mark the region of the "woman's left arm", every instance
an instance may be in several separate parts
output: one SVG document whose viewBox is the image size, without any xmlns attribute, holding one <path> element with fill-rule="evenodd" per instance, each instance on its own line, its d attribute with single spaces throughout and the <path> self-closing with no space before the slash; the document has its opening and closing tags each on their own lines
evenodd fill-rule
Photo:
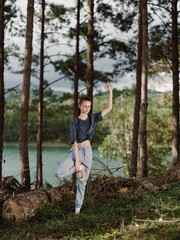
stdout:
<svg viewBox="0 0 180 240">
<path fill-rule="evenodd" d="M 105 85 L 106 89 L 109 91 L 109 95 L 108 104 L 106 108 L 102 110 L 102 117 L 104 117 L 107 113 L 111 111 L 112 107 L 112 94 L 113 96 L 112 90 L 109 84 L 109 82 L 106 84 Z"/>
</svg>

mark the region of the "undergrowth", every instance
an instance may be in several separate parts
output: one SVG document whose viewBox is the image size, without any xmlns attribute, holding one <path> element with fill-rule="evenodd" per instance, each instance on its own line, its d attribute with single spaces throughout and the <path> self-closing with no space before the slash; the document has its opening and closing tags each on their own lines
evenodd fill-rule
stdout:
<svg viewBox="0 0 180 240">
<path fill-rule="evenodd" d="M 178 222 L 165 223 L 159 222 L 139 222 L 138 219 L 151 220 L 175 220 L 180 219 L 180 187 L 177 183 L 172 189 L 165 191 L 157 191 L 152 193 L 144 191 L 142 195 L 138 197 L 136 194 L 127 192 L 119 194 L 106 194 L 100 195 L 95 198 L 86 196 L 80 215 L 74 215 L 74 200 L 69 200 L 57 205 L 49 204 L 38 210 L 35 216 L 24 222 L 9 222 L 1 218 L 0 221 L 0 239 L 6 240 L 35 239 L 94 239 L 146 239 L 146 240 L 161 239 L 178 240 L 180 236 L 180 223 Z"/>
</svg>

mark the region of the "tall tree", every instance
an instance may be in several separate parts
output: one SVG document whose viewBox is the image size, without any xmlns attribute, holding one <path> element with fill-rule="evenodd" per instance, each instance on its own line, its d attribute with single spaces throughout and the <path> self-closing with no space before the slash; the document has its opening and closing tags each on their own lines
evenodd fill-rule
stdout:
<svg viewBox="0 0 180 240">
<path fill-rule="evenodd" d="M 88 24 L 87 41 L 87 70 L 86 81 L 87 91 L 87 95 L 93 102 L 93 94 L 94 78 L 94 74 L 93 57 L 93 49 L 94 31 L 94 0 L 88 0 Z M 92 111 L 92 108 L 91 109 Z"/>
<path fill-rule="evenodd" d="M 80 59 L 79 56 L 80 55 L 79 52 L 79 43 L 80 27 L 80 2 L 81 4 L 80 0 L 77 0 L 77 16 L 76 33 L 76 47 L 75 64 L 75 70 L 74 87 L 74 117 L 75 119 L 78 107 L 78 88 L 79 72 L 79 66 L 80 68 L 79 59 Z M 74 173 L 72 178 L 74 183 L 73 185 L 75 186 L 76 178 L 76 173 Z"/>
<path fill-rule="evenodd" d="M 132 49 L 132 44 L 128 46 L 127 42 L 125 43 L 121 40 L 117 39 L 117 37 L 111 36 L 103 31 L 102 24 L 111 21 L 112 23 L 112 28 L 117 27 L 120 32 L 128 32 L 131 28 L 136 11 L 133 11 L 134 7 L 134 4 L 124 0 L 119 4 L 119 1 L 116 6 L 112 7 L 112 4 L 104 4 L 102 0 L 98 0 L 95 5 L 97 9 L 92 8 L 93 1 L 81 1 L 82 7 L 84 2 L 92 3 L 91 6 L 91 11 L 87 10 L 83 11 L 84 6 L 82 9 L 82 22 L 80 25 L 80 37 L 81 41 L 80 50 L 80 62 L 79 85 L 82 86 L 86 82 L 86 87 L 82 91 L 88 88 L 87 95 L 93 95 L 93 87 L 98 86 L 100 82 L 114 81 L 112 80 L 120 73 L 122 74 L 126 72 L 133 68 L 134 70 L 134 60 L 135 52 L 133 47 Z M 67 76 L 74 84 L 74 77 L 75 55 L 68 55 L 66 60 L 60 60 L 54 61 L 54 66 L 56 71 Z M 106 57 L 106 56 L 110 57 L 115 64 L 113 64 L 113 70 L 109 71 L 96 70 L 93 65 L 93 59 L 101 59 Z M 76 34 L 76 29 L 71 27 L 66 37 L 70 38 L 71 42 L 75 40 Z M 91 56 L 89 50 L 88 55 L 92 58 L 91 62 L 89 61 L 90 57 L 84 56 L 87 51 L 87 43 L 88 39 L 92 41 L 91 48 Z M 93 73 L 91 79 L 93 80 L 93 84 L 91 81 L 87 82 L 87 76 L 89 80 L 89 73 Z M 123 8 L 131 9 L 131 11 L 122 11 Z M 88 58 L 88 63 L 85 67 L 85 58 Z M 95 23 L 97 24 L 90 28 L 90 23 Z M 89 29 L 94 31 L 89 32 L 93 34 L 88 34 Z M 86 19 L 89 19 L 87 24 Z M 88 4 L 88 10 L 90 5 Z"/>
<path fill-rule="evenodd" d="M 136 88 L 135 103 L 134 114 L 133 131 L 131 156 L 130 169 L 130 177 L 136 177 L 137 171 L 137 162 L 138 148 L 138 144 L 139 126 L 139 122 L 141 98 L 141 82 L 142 62 L 142 0 L 140 0 L 139 3 L 139 9 L 138 28 L 138 37 L 137 50 L 137 54 L 136 59 L 137 57 L 136 64 Z"/>
<path fill-rule="evenodd" d="M 38 123 L 37 142 L 37 168 L 36 183 L 36 187 L 39 188 L 43 186 L 43 181 L 42 156 L 42 151 L 43 133 L 42 134 L 43 128 L 42 129 L 43 120 L 43 103 L 44 87 L 43 89 L 44 81 L 44 42 L 45 36 L 44 32 L 45 16 L 45 0 L 42 0 L 41 5 L 42 10 L 41 23 L 41 38 L 40 57 L 40 76 L 39 93 L 38 112 Z"/>
<path fill-rule="evenodd" d="M 140 132 L 140 152 L 139 171 L 139 176 L 140 178 L 148 176 L 147 175 L 147 85 L 148 65 L 148 21 L 147 4 L 147 0 L 142 0 L 142 64 L 141 81 L 142 79 L 141 86 L 141 96 L 140 117 L 140 124 L 139 128 Z"/>
<path fill-rule="evenodd" d="M 77 0 L 77 18 L 76 35 L 76 47 L 75 64 L 75 70 L 74 87 L 74 118 L 76 115 L 76 111 L 78 107 L 78 87 L 79 71 L 79 65 L 80 67 L 79 60 L 79 43 L 80 27 L 80 0 Z"/>
<path fill-rule="evenodd" d="M 30 84 L 31 70 L 32 50 L 33 28 L 34 6 L 34 0 L 28 0 L 27 7 L 27 13 L 26 34 L 25 49 L 24 64 L 23 81 L 22 94 L 21 101 L 20 122 L 20 136 L 19 141 L 21 169 L 21 183 L 24 190 L 29 190 L 30 188 L 30 171 L 29 166 L 28 145 L 28 122 L 29 100 Z"/>
<path fill-rule="evenodd" d="M 3 141 L 4 123 L 4 2 L 5 2 L 4 0 L 0 0 L 0 183 L 2 179 L 2 169 L 3 151 Z"/>
<path fill-rule="evenodd" d="M 173 82 L 173 116 L 172 127 L 172 158 L 173 166 L 175 167 L 178 162 L 179 164 L 179 61 L 178 56 L 179 58 L 178 51 L 178 25 L 177 21 L 178 15 L 177 6 L 178 0 L 172 0 L 172 62 Z"/>
</svg>

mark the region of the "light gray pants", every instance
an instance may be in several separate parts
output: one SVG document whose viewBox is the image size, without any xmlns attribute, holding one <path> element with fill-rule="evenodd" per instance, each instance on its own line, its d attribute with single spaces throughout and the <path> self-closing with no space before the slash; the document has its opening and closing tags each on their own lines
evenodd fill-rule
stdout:
<svg viewBox="0 0 180 240">
<path fill-rule="evenodd" d="M 79 159 L 80 163 L 85 165 L 85 180 L 83 181 L 82 182 L 79 178 L 77 184 L 76 200 L 75 207 L 77 208 L 81 208 L 84 199 L 85 189 L 90 172 L 91 167 L 92 163 L 92 150 L 91 146 L 86 146 L 84 147 L 78 146 L 78 151 Z M 71 148 L 69 152 L 68 158 L 63 161 L 56 169 L 55 172 L 55 176 L 61 178 L 65 177 L 74 173 L 75 171 L 75 162 L 76 160 L 74 154 L 73 148 Z"/>
</svg>

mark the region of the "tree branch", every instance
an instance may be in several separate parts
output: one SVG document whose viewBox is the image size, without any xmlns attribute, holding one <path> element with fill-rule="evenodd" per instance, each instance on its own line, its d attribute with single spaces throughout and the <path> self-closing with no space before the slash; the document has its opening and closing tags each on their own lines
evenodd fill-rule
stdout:
<svg viewBox="0 0 180 240">
<path fill-rule="evenodd" d="M 59 81 L 65 79 L 63 78 L 67 78 L 67 76 L 63 76 L 63 77 L 57 79 L 50 83 L 44 87 L 44 90 L 51 85 Z"/>
<path fill-rule="evenodd" d="M 21 85 L 23 84 L 21 83 L 19 84 L 14 87 L 10 88 L 5 91 L 5 95 L 6 94 L 9 92 L 14 90 Z"/>
<path fill-rule="evenodd" d="M 171 223 L 180 222 L 180 219 L 174 220 L 155 220 L 141 219 L 135 219 L 135 221 L 144 222 L 149 222 L 162 223 Z"/>
<path fill-rule="evenodd" d="M 172 12 L 167 8 L 166 8 L 161 5 L 156 4 L 154 3 L 148 2 L 148 5 L 152 5 L 157 7 L 160 8 L 164 9 L 165 10 L 170 13 Z"/>
</svg>

